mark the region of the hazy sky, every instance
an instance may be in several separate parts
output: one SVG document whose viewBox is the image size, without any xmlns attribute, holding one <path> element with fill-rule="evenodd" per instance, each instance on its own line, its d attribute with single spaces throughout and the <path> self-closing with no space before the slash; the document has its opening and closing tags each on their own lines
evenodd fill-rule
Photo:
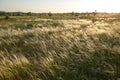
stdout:
<svg viewBox="0 0 120 80">
<path fill-rule="evenodd" d="M 78 12 L 91 12 L 97 10 L 99 12 L 120 12 L 120 0 L 0 0 L 0 10 L 3 11 L 17 11 L 32 12 L 73 12 L 71 11 Z"/>
</svg>

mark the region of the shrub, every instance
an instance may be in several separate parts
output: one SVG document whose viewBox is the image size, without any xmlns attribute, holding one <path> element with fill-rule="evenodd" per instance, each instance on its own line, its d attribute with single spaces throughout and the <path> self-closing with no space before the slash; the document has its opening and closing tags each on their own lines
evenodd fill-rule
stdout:
<svg viewBox="0 0 120 80">
<path fill-rule="evenodd" d="M 57 26 L 62 27 L 63 25 L 63 24 L 59 22 L 55 22 L 51 23 L 51 26 L 54 27 L 59 27 Z"/>
<path fill-rule="evenodd" d="M 5 16 L 5 19 L 8 20 L 9 18 L 9 16 Z"/>
<path fill-rule="evenodd" d="M 50 12 L 49 11 L 48 16 L 52 16 L 52 13 Z"/>
</svg>

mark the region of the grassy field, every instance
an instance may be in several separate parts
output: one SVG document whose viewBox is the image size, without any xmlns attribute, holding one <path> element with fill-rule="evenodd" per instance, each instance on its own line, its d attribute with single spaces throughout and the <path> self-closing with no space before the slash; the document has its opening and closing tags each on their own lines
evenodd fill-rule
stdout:
<svg viewBox="0 0 120 80">
<path fill-rule="evenodd" d="M 65 19 L 57 18 L 59 19 L 47 18 L 41 18 L 34 16 L 10 16 L 9 19 L 5 19 L 3 15 L 0 18 L 0 80 L 116 80 L 120 78 L 120 23 L 119 19 L 107 18 L 101 18 L 103 19 L 98 18 L 80 19 L 81 18 L 73 19 Z"/>
</svg>

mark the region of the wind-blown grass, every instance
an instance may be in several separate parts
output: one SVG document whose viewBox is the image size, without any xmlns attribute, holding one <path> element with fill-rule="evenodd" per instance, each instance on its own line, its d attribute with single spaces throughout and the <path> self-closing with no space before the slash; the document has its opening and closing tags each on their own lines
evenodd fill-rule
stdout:
<svg viewBox="0 0 120 80">
<path fill-rule="evenodd" d="M 5 26 L 5 24 L 0 26 L 1 29 L 0 34 L 0 80 L 115 80 L 120 77 L 120 62 L 119 64 L 120 56 L 120 38 L 119 29 L 120 31 L 119 23 L 115 22 L 112 24 L 104 22 L 97 21 L 93 23 L 92 21 L 88 20 L 53 20 L 51 21 L 45 21 L 38 23 L 37 22 L 33 23 L 32 22 L 27 25 L 23 25 L 27 27 L 20 26 L 8 27 L 11 25 L 8 25 L 5 29 L 1 26 Z M 39 23 L 41 27 L 36 27 Z M 12 26 L 14 25 L 13 23 Z"/>
</svg>

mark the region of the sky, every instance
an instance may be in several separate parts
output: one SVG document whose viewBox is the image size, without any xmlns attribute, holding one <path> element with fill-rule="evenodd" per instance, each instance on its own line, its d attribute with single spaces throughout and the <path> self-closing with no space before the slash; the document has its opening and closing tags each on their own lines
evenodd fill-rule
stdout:
<svg viewBox="0 0 120 80">
<path fill-rule="evenodd" d="M 96 10 L 99 12 L 120 12 L 120 0 L 0 0 L 0 11 L 16 12 L 18 11 L 27 12 L 37 12 L 35 13 L 44 12 L 52 12 L 56 13 L 69 12 L 92 12 Z"/>
</svg>

